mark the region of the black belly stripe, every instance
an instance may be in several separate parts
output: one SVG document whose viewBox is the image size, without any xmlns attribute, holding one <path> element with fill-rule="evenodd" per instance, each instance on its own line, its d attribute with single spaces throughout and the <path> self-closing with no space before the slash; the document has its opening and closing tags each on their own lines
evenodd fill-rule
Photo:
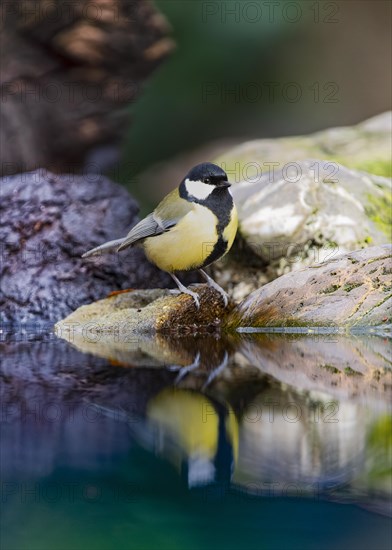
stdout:
<svg viewBox="0 0 392 550">
<path fill-rule="evenodd" d="M 204 267 L 209 265 L 217 260 L 221 257 L 226 253 L 228 247 L 228 243 L 227 241 L 223 239 L 222 235 L 219 235 L 218 241 L 216 243 L 212 251 L 206 259 L 202 266 L 199 267 Z"/>
</svg>

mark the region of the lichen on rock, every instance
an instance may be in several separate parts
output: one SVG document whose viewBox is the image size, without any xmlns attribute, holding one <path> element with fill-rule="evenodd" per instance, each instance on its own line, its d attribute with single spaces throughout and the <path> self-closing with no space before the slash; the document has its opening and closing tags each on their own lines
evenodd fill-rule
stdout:
<svg viewBox="0 0 392 550">
<path fill-rule="evenodd" d="M 310 135 L 285 137 L 274 139 L 259 139 L 246 142 L 227 151 L 216 159 L 217 163 L 227 170 L 233 181 L 237 182 L 267 174 L 273 177 L 273 169 L 277 172 L 289 163 L 314 158 L 323 159 L 341 164 L 355 170 L 363 171 L 386 177 L 392 177 L 392 169 L 390 155 L 392 144 L 392 112 L 385 112 L 351 127 L 329 128 Z"/>
<path fill-rule="evenodd" d="M 392 298 L 391 261 L 392 245 L 384 245 L 356 251 L 327 261 L 315 267 L 308 267 L 296 272 L 292 272 L 280 277 L 252 293 L 232 311 L 227 323 L 227 329 L 242 327 L 280 327 L 323 326 L 348 329 L 363 327 L 386 325 L 392 323 Z"/>
<path fill-rule="evenodd" d="M 267 175 L 256 183 L 243 182 L 234 186 L 233 192 L 239 213 L 240 224 L 239 231 L 251 249 L 278 275 L 310 265 L 314 265 L 339 254 L 369 246 L 382 244 L 390 242 L 390 232 L 391 216 L 389 207 L 392 190 L 391 181 L 385 178 L 351 170 L 336 164 L 334 177 L 330 178 L 330 162 L 316 160 L 296 162 L 298 176 L 292 181 L 283 172 L 277 173 L 272 182 Z"/>
<path fill-rule="evenodd" d="M 260 269 L 266 280 L 270 281 L 281 275 L 310 265 L 314 265 L 343 253 L 390 242 L 392 237 L 392 193 L 390 160 L 391 140 L 391 113 L 385 113 L 352 127 L 328 129 L 312 135 L 249 141 L 228 151 L 215 160 L 228 172 L 233 185 L 232 190 L 239 213 L 239 235 L 224 265 L 235 275 L 242 263 L 245 268 L 259 259 Z M 244 242 L 253 255 L 247 254 L 243 263 L 240 258 Z M 216 271 L 219 282 L 224 263 L 219 261 Z M 253 291 L 259 286 L 259 277 L 253 280 Z M 245 293 L 236 292 L 238 298 L 245 298 Z M 250 279 L 246 289 L 252 288 Z"/>
</svg>

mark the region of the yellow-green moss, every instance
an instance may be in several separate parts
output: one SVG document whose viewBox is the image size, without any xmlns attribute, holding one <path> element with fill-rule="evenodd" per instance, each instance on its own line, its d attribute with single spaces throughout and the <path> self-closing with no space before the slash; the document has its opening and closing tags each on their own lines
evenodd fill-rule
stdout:
<svg viewBox="0 0 392 550">
<path fill-rule="evenodd" d="M 341 371 L 335 367 L 331 365 L 327 364 L 322 364 L 324 365 L 320 365 L 320 367 L 332 373 L 333 374 L 341 374 Z"/>
<path fill-rule="evenodd" d="M 325 289 L 321 291 L 321 293 L 326 294 L 330 294 L 336 291 L 341 288 L 341 285 L 335 284 L 333 284 L 331 285 Z"/>
<path fill-rule="evenodd" d="M 349 366 L 347 366 L 346 368 L 345 366 L 344 373 L 348 376 L 362 376 L 362 373 L 359 372 L 354 370 Z"/>
<path fill-rule="evenodd" d="M 392 177 L 392 165 L 389 159 L 377 159 L 375 160 L 365 160 L 360 162 L 352 167 L 357 169 L 363 171 L 380 176 L 387 177 Z M 349 164 L 347 162 L 347 167 Z"/>
<path fill-rule="evenodd" d="M 380 447 L 388 451 L 392 448 L 392 417 L 389 415 L 384 415 L 375 422 L 372 427 L 369 433 L 368 438 L 368 443 L 373 447 Z"/>
<path fill-rule="evenodd" d="M 343 290 L 347 292 L 349 292 L 354 289 L 360 286 L 362 286 L 363 283 L 362 282 L 360 283 L 347 283 L 343 286 Z"/>
<path fill-rule="evenodd" d="M 391 192 L 387 190 L 384 190 L 382 196 L 375 196 L 371 194 L 367 194 L 366 197 L 368 203 L 365 207 L 365 211 L 367 215 L 375 224 L 380 231 L 382 231 L 390 240 L 392 237 L 392 199 Z"/>
</svg>

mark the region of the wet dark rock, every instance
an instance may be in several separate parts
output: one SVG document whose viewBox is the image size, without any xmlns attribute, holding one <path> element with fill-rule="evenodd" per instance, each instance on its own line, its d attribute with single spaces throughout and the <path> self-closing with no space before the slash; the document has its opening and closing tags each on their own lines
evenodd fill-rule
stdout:
<svg viewBox="0 0 392 550">
<path fill-rule="evenodd" d="M 148 263 L 141 250 L 133 249 L 121 255 L 108 255 L 94 259 L 84 260 L 80 257 L 85 251 L 105 241 L 123 236 L 137 220 L 138 205 L 124 188 L 99 175 L 82 176 L 68 175 L 57 176 L 45 171 L 37 171 L 1 179 L 2 192 L 0 236 L 2 245 L 1 264 L 1 296 L 2 322 L 24 323 L 59 320 L 81 305 L 104 297 L 112 291 L 128 288 L 164 287 L 170 284 L 171 278 Z"/>
</svg>

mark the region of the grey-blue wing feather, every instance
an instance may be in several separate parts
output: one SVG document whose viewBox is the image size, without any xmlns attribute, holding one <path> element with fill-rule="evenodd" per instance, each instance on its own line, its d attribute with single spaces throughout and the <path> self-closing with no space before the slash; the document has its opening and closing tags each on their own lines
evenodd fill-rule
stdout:
<svg viewBox="0 0 392 550">
<path fill-rule="evenodd" d="M 178 222 L 175 220 L 157 220 L 152 213 L 142 220 L 134 227 L 131 230 L 118 248 L 118 251 L 122 250 L 148 237 L 156 236 L 161 234 L 173 227 Z"/>
<path fill-rule="evenodd" d="M 110 241 L 103 244 L 90 250 L 82 255 L 82 258 L 88 258 L 86 257 L 96 256 L 113 252 L 116 252 L 118 248 L 122 243 L 124 240 L 123 238 L 115 240 L 111 241 Z"/>
</svg>

